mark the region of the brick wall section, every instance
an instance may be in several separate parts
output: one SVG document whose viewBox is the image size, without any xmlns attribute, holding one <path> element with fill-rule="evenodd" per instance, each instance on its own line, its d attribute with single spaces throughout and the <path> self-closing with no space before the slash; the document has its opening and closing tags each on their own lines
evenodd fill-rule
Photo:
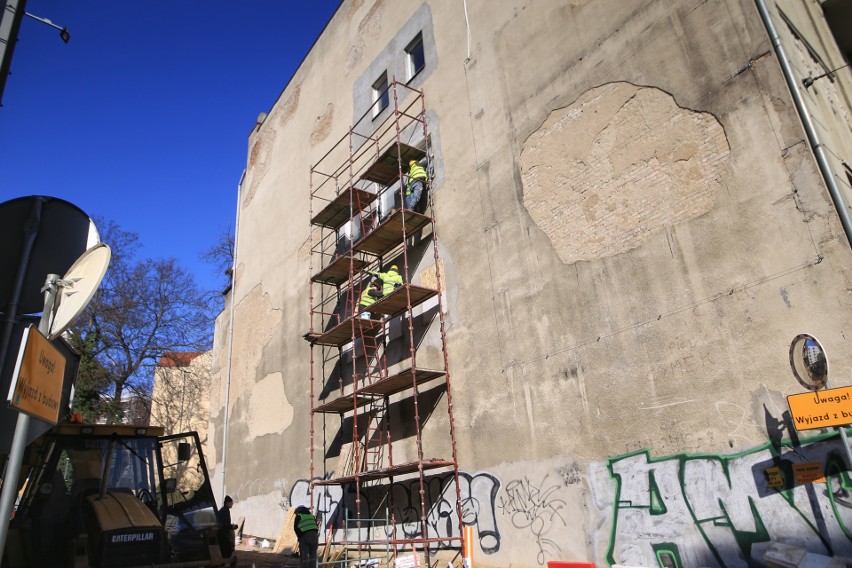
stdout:
<svg viewBox="0 0 852 568">
<path fill-rule="evenodd" d="M 665 227 L 698 217 L 712 208 L 720 186 L 721 172 L 730 153 L 723 128 L 712 115 L 680 108 L 668 93 L 624 83 L 614 83 L 590 90 L 569 107 L 555 110 L 539 129 L 526 140 L 521 156 L 524 204 L 535 223 L 544 231 L 565 263 L 602 258 L 631 250 Z"/>
</svg>

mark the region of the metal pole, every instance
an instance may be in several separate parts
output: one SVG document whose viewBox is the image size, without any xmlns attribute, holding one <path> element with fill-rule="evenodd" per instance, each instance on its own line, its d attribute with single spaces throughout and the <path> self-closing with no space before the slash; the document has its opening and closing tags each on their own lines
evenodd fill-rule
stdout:
<svg viewBox="0 0 852 568">
<path fill-rule="evenodd" d="M 833 202 L 849 244 L 852 245 L 852 222 L 843 196 L 834 178 L 834 174 L 825 152 L 824 147 L 818 136 L 807 108 L 799 91 L 798 82 L 793 76 L 792 70 L 787 60 L 785 52 L 764 0 L 755 0 L 759 12 L 776 52 L 779 63 L 805 131 L 830 195 Z"/>
<path fill-rule="evenodd" d="M 848 471 L 852 474 L 852 451 L 850 448 L 846 431 L 846 425 L 837 427 L 843 447 L 844 452 L 847 464 Z M 830 389 L 829 379 L 826 375 L 825 388 L 826 390 Z"/>
<path fill-rule="evenodd" d="M 21 291 L 40 224 L 42 209 L 44 202 L 43 198 L 35 198 L 29 219 L 24 229 L 24 236 L 18 270 L 6 314 L 6 318 L 0 350 L 0 373 L 4 367 L 8 350 L 11 333 L 17 313 L 18 303 L 20 299 Z M 29 425 L 29 417 L 23 414 L 19 414 L 12 446 L 6 466 L 6 473 L 0 495 L 0 561 L 2 559 L 8 532 L 8 526 L 17 490 L 17 480 L 22 460 L 22 451 Z"/>
<path fill-rule="evenodd" d="M 0 559 L 2 559 L 8 534 L 8 530 L 17 490 L 23 456 L 27 443 L 27 437 L 30 421 L 29 415 L 19 411 L 14 435 L 0 497 Z M 45 289 L 45 303 L 43 313 L 38 329 L 42 334 L 47 335 L 52 317 L 55 297 L 58 288 L 57 281 L 61 276 L 51 273 L 47 278 Z"/>
</svg>

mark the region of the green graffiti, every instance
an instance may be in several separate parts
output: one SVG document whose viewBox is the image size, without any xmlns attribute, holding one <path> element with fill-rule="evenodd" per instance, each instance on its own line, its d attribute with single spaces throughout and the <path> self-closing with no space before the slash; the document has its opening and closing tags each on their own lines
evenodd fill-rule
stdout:
<svg viewBox="0 0 852 568">
<path fill-rule="evenodd" d="M 662 543 L 653 545 L 653 549 L 657 560 L 658 566 L 665 568 L 683 568 L 678 551 L 677 545 L 673 543 Z"/>
<path fill-rule="evenodd" d="M 852 556 L 852 478 L 846 468 L 837 432 L 829 432 L 793 442 L 777 439 L 748 450 L 729 455 L 683 454 L 654 458 L 647 449 L 611 458 L 606 464 L 613 484 L 614 503 L 609 543 L 606 558 L 607 564 L 654 565 L 665 568 L 680 568 L 684 566 L 762 566 L 764 552 L 773 541 L 794 541 L 798 546 L 827 555 Z M 807 476 L 807 471 L 820 470 L 825 474 L 824 480 Z"/>
</svg>

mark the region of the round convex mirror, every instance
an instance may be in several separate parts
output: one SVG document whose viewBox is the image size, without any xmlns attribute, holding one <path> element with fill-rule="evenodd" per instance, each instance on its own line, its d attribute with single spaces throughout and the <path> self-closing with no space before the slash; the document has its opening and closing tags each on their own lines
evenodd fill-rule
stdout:
<svg viewBox="0 0 852 568">
<path fill-rule="evenodd" d="M 812 391 L 817 391 L 826 386 L 828 375 L 828 361 L 824 350 L 821 345 L 813 336 L 806 334 L 799 334 L 792 341 L 789 354 L 791 367 L 796 378 L 804 387 Z"/>
</svg>

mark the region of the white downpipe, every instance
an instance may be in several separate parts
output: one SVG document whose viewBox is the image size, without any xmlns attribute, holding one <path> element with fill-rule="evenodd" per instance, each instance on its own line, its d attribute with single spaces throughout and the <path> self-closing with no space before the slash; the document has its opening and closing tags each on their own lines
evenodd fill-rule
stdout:
<svg viewBox="0 0 852 568">
<path fill-rule="evenodd" d="M 221 499 L 224 500 L 227 456 L 227 449 L 230 395 L 234 325 L 234 320 L 236 300 L 236 277 L 239 231 L 241 192 L 242 186 L 247 171 L 243 170 L 238 184 L 237 193 L 236 214 L 234 234 L 234 253 L 233 264 L 231 268 L 231 300 L 230 304 L 226 382 L 223 421 L 223 433 L 221 479 Z"/>
<path fill-rule="evenodd" d="M 467 39 L 467 57 L 464 62 L 466 64 L 470 60 L 471 56 L 471 31 L 470 24 L 467 7 L 467 0 L 463 0 L 464 12 L 465 16 Z"/>
</svg>

